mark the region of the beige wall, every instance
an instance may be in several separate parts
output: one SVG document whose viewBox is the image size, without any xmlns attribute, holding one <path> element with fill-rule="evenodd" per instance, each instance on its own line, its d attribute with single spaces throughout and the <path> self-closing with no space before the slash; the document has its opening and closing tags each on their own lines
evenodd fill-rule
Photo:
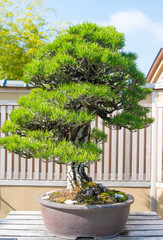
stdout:
<svg viewBox="0 0 163 240">
<path fill-rule="evenodd" d="M 131 206 L 131 211 L 134 212 L 149 212 L 150 210 L 150 189 L 148 188 L 134 188 L 136 187 L 132 188 L 128 187 L 129 188 L 121 188 L 117 187 L 119 188 L 115 188 L 113 189 L 117 189 L 126 193 L 130 194 L 134 197 L 135 201 L 134 202 Z"/>
<path fill-rule="evenodd" d="M 62 188 L 46 187 L 32 187 L 14 186 L 0 186 L 0 218 L 2 218 L 6 217 L 10 210 L 11 211 L 15 211 L 13 210 L 20 211 L 39 211 L 39 205 L 36 200 L 37 195 L 44 192 L 51 191 L 55 189 L 60 189 Z"/>
<path fill-rule="evenodd" d="M 148 94 L 145 100 L 142 101 L 142 103 L 152 103 L 152 94 Z"/>
<path fill-rule="evenodd" d="M 163 93 L 159 94 L 158 98 L 158 102 L 163 102 L 163 94 L 161 94 Z"/>
<path fill-rule="evenodd" d="M 22 96 L 22 93 L 14 93 L 10 94 L 6 93 L 0 93 L 0 100 L 16 100 L 21 96 Z M 27 95 L 28 93 L 24 94 L 23 95 Z"/>
<path fill-rule="evenodd" d="M 62 188 L 46 187 L 33 187 L 11 186 L 1 186 L 0 189 L 0 218 L 2 218 L 6 217 L 10 210 L 11 211 L 38 211 L 39 209 L 39 205 L 36 200 L 37 195 L 44 192 L 51 191 L 55 189 L 60 189 Z M 149 188 L 117 188 L 121 191 L 123 191 L 130 194 L 134 196 L 135 200 L 131 207 L 131 211 L 141 211 L 146 212 L 150 211 L 149 208 L 149 197 L 150 192 Z"/>
<path fill-rule="evenodd" d="M 15 88 L 5 87 L 1 87 L 0 90 L 0 100 L 17 100 L 20 96 L 24 95 L 28 95 L 30 93 L 31 89 L 32 88 Z"/>
<path fill-rule="evenodd" d="M 151 82 L 158 82 L 162 83 L 163 81 L 163 59 L 160 64 L 156 70 L 153 77 Z"/>
<path fill-rule="evenodd" d="M 157 188 L 157 212 L 160 217 L 161 215 L 162 220 L 163 218 L 163 189 L 161 188 Z"/>
<path fill-rule="evenodd" d="M 158 82 L 162 83 L 163 81 L 163 69 L 159 76 L 157 82 Z"/>
</svg>

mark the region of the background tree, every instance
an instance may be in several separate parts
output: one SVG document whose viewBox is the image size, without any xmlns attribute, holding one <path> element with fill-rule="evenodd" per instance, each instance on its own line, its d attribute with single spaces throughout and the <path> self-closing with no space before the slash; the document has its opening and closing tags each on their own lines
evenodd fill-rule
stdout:
<svg viewBox="0 0 163 240">
<path fill-rule="evenodd" d="M 4 0 L 0 0 L 0 16 L 1 14 L 0 23 L 0 79 L 8 79 L 21 80 L 23 74 L 24 66 L 35 56 L 38 49 L 50 41 L 50 38 L 56 33 L 57 27 L 53 28 L 46 22 L 45 17 L 45 13 L 52 10 L 44 8 L 43 0 L 27 0 L 29 1 L 21 0 L 16 1 Z"/>
<path fill-rule="evenodd" d="M 122 50 L 124 46 L 124 35 L 116 31 L 115 27 L 104 27 L 91 23 L 83 23 L 69 28 L 67 32 L 57 37 L 53 43 L 47 45 L 40 51 L 35 59 L 25 67 L 24 82 L 33 84 L 36 88 L 32 90 L 28 96 L 21 96 L 18 102 L 20 107 L 11 112 L 9 121 L 6 121 L 1 130 L 7 135 L 0 140 L 0 144 L 5 148 L 27 158 L 35 157 L 70 165 L 72 169 L 72 185 L 74 186 L 91 181 L 84 171 L 84 167 L 93 162 L 100 160 L 101 150 L 98 143 L 102 141 L 106 141 L 107 137 L 104 132 L 95 128 L 91 129 L 90 124 L 97 114 L 102 119 L 105 126 L 119 129 L 123 127 L 131 130 L 147 127 L 153 120 L 147 117 L 149 109 L 140 105 L 139 102 L 146 97 L 151 90 L 142 87 L 145 83 L 144 75 L 138 70 L 135 63 L 136 55 L 133 53 L 127 53 Z"/>
</svg>

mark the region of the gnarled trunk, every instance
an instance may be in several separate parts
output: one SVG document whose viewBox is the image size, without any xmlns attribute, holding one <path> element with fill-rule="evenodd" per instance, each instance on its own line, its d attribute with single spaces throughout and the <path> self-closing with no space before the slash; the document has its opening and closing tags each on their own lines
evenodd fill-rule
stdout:
<svg viewBox="0 0 163 240">
<path fill-rule="evenodd" d="M 85 171 L 85 167 L 86 167 L 83 163 L 77 164 L 74 163 L 74 162 L 69 165 L 68 164 L 67 179 L 67 188 L 69 189 L 73 189 L 78 186 L 83 187 L 83 186 L 93 180 L 92 179 L 92 178 L 87 175 Z"/>
<path fill-rule="evenodd" d="M 82 125 L 77 125 L 69 128 L 69 129 L 64 132 L 64 136 L 67 140 L 75 143 L 78 144 L 86 142 L 89 139 L 90 135 L 90 123 L 86 123 Z"/>
<path fill-rule="evenodd" d="M 85 169 L 86 165 L 83 163 L 79 163 L 73 162 L 68 165 L 67 178 L 67 188 L 69 189 L 73 189 L 77 186 L 78 186 L 82 187 L 84 183 L 85 184 L 93 180 L 86 174 Z M 87 142 L 90 136 L 90 131 L 91 131 L 90 127 L 90 123 L 87 123 L 82 125 L 73 127 L 67 133 L 67 139 L 70 141 L 74 142 L 75 144 L 79 144 Z"/>
</svg>

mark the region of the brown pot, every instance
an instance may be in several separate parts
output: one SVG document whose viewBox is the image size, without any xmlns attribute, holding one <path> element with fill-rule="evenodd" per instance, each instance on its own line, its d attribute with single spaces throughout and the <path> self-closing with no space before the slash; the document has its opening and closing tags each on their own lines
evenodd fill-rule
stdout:
<svg viewBox="0 0 163 240">
<path fill-rule="evenodd" d="M 113 204 L 99 205 L 70 205 L 57 203 L 42 199 L 44 194 L 42 194 L 37 197 L 37 200 L 40 204 L 41 212 L 45 226 L 49 230 L 56 236 L 61 237 L 68 239 L 75 239 L 78 237 L 111 237 L 116 235 L 122 231 L 127 221 L 131 204 L 134 202 L 134 198 L 128 194 L 128 200 L 124 202 L 120 203 Z"/>
</svg>

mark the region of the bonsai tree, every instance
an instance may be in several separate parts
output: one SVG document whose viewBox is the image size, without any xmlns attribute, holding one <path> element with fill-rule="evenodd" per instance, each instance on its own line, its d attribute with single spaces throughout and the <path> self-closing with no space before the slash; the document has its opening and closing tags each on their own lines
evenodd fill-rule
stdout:
<svg viewBox="0 0 163 240">
<path fill-rule="evenodd" d="M 130 52 L 126 53 L 123 49 L 125 43 L 124 34 L 120 33 L 112 26 L 103 27 L 92 23 L 85 23 L 74 26 L 70 26 L 66 32 L 56 38 L 53 43 L 47 45 L 41 49 L 35 59 L 26 65 L 23 80 L 27 83 L 33 84 L 34 88 L 28 96 L 23 96 L 19 98 L 18 103 L 19 107 L 11 112 L 10 116 L 10 120 L 6 121 L 1 129 L 6 136 L 0 139 L 0 143 L 2 147 L 19 155 L 26 158 L 40 158 L 49 161 L 53 161 L 59 164 L 68 164 L 71 168 L 71 172 L 68 177 L 73 189 L 78 186 L 83 187 L 92 180 L 86 173 L 85 167 L 94 162 L 99 161 L 102 153 L 99 143 L 103 141 L 107 141 L 107 135 L 102 131 L 96 128 L 91 129 L 90 124 L 94 120 L 96 115 L 102 119 L 104 125 L 115 129 L 126 128 L 132 131 L 140 128 L 144 128 L 150 125 L 153 120 L 147 116 L 149 109 L 140 105 L 139 102 L 144 99 L 151 90 L 143 87 L 145 83 L 145 78 L 143 74 L 137 67 L 135 62 L 136 58 L 135 54 Z M 101 185 L 101 189 L 106 190 Z"/>
</svg>

